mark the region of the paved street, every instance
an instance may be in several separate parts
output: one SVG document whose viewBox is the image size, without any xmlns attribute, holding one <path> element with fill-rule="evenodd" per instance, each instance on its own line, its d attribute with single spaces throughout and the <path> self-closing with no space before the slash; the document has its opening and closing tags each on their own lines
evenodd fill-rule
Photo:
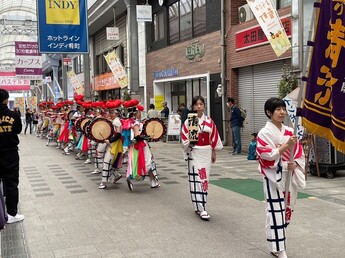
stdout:
<svg viewBox="0 0 345 258">
<path fill-rule="evenodd" d="M 211 182 L 207 209 L 212 219 L 207 223 L 194 214 L 190 199 L 185 164 L 183 160 L 180 145 L 176 143 L 151 143 L 152 149 L 155 156 L 161 185 L 160 189 L 151 189 L 149 181 L 135 182 L 134 192 L 129 192 L 126 182 L 122 178 L 117 184 L 110 184 L 106 190 L 97 189 L 101 176 L 91 174 L 94 164 L 84 165 L 83 161 L 75 160 L 75 155 L 63 156 L 54 143 L 45 147 L 46 141 L 31 135 L 20 135 L 20 154 L 21 158 L 20 181 L 20 213 L 25 214 L 25 221 L 9 225 L 1 234 L 2 257 L 179 257 L 213 257 L 256 258 L 271 257 L 266 246 L 264 230 L 264 202 L 216 185 L 239 178 L 245 182 L 249 179 L 261 180 L 256 161 L 247 161 L 245 155 L 233 156 L 229 154 L 230 148 L 226 147 L 216 155 L 218 160 L 211 172 Z M 291 224 L 288 229 L 288 256 L 296 258 L 339 258 L 344 257 L 343 248 L 345 241 L 345 172 L 338 172 L 333 180 L 308 176 L 307 188 L 303 192 L 312 196 L 298 200 Z"/>
</svg>

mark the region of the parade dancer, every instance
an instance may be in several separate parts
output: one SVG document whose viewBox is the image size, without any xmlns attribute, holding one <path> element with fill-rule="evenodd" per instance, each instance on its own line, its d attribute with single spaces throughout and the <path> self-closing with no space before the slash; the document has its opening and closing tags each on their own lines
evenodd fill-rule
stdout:
<svg viewBox="0 0 345 258">
<path fill-rule="evenodd" d="M 263 128 L 259 131 L 257 139 L 257 151 L 259 163 L 259 170 L 263 177 L 263 186 L 266 205 L 266 219 L 265 228 L 268 247 L 271 253 L 280 258 L 286 258 L 286 228 L 290 221 L 291 217 L 297 197 L 297 190 L 304 188 L 306 184 L 304 175 L 305 159 L 303 148 L 293 133 L 293 129 L 283 124 L 287 112 L 285 102 L 278 98 L 271 98 L 266 101 L 264 108 L 266 116 L 270 119 Z M 289 186 L 289 194 L 285 192 L 287 173 L 291 173 L 291 180 Z M 293 160 L 290 162 L 290 154 L 292 146 L 294 146 Z"/>
<path fill-rule="evenodd" d="M 101 143 L 103 142 L 98 143 L 95 143 L 94 141 L 91 141 L 91 146 L 96 144 L 95 149 L 96 149 L 95 156 L 95 167 L 94 171 L 91 172 L 91 174 L 97 174 L 101 173 L 103 164 L 104 154 L 105 156 L 106 143 Z M 99 107 L 95 109 L 95 119 L 100 118 L 102 117 L 101 106 L 103 105 L 102 102 L 94 102 L 96 107 Z"/>
<path fill-rule="evenodd" d="M 192 100 L 193 111 L 196 113 L 192 120 L 189 116 L 183 125 L 181 135 L 182 145 L 187 163 L 188 174 L 192 204 L 193 204 L 195 212 L 202 220 L 210 220 L 210 215 L 206 212 L 206 207 L 209 183 L 209 179 L 211 164 L 216 162 L 216 150 L 222 149 L 223 147 L 219 134 L 214 121 L 203 113 L 205 108 L 205 99 L 201 96 L 195 96 Z"/>
<path fill-rule="evenodd" d="M 106 107 L 110 109 L 109 112 L 109 119 L 111 120 L 114 127 L 114 135 L 110 139 L 105 141 L 106 145 L 106 149 L 103 164 L 102 180 L 100 186 L 99 184 L 99 189 L 106 189 L 106 183 L 108 182 L 111 175 L 113 163 L 115 166 L 115 177 L 113 183 L 115 183 L 123 176 L 116 170 L 122 167 L 122 158 L 123 148 L 121 136 L 121 129 L 122 125 L 119 116 L 119 111 L 115 109 L 121 105 L 121 100 L 116 101 L 111 101 L 107 102 Z"/>
<path fill-rule="evenodd" d="M 141 135 L 143 125 L 140 121 L 141 117 L 141 112 L 145 109 L 141 106 L 137 106 L 139 102 L 138 100 L 129 100 L 129 104 L 123 103 L 123 107 L 128 107 L 129 116 L 132 122 L 132 133 L 131 131 L 132 138 L 132 142 L 128 150 L 127 175 L 127 182 L 129 190 L 133 192 L 133 184 L 131 179 L 139 180 L 143 180 L 148 174 L 151 181 L 151 188 L 159 188 L 160 184 L 158 183 L 158 179 L 156 169 L 156 165 L 153 158 L 150 148 L 147 141 Z M 135 119 L 133 117 L 134 115 Z"/>
</svg>

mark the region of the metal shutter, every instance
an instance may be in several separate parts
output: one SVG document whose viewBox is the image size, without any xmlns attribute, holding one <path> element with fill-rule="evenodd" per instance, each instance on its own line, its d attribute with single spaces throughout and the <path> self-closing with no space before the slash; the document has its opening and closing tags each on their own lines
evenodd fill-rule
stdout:
<svg viewBox="0 0 345 258">
<path fill-rule="evenodd" d="M 247 111 L 247 116 L 243 130 L 241 134 L 242 149 L 245 151 L 245 149 L 250 141 L 252 132 L 257 132 L 265 125 L 267 118 L 264 112 L 264 104 L 269 97 L 278 97 L 278 83 L 281 79 L 282 73 L 281 68 L 284 63 L 290 63 L 290 59 L 271 62 L 247 67 L 239 68 L 238 75 L 238 86 L 239 98 L 238 105 L 246 109 Z"/>
<path fill-rule="evenodd" d="M 253 132 L 254 124 L 253 101 L 254 97 L 253 92 L 253 66 L 248 66 L 250 67 L 239 68 L 238 75 L 238 89 L 239 99 L 237 102 L 238 106 L 243 108 L 247 111 L 247 115 L 241 135 L 241 141 L 243 146 L 247 145 L 251 137 L 251 133 Z"/>
<path fill-rule="evenodd" d="M 266 63 L 254 66 L 254 111 L 253 109 L 254 117 L 254 129 L 253 127 L 254 132 L 257 132 L 266 124 L 267 118 L 264 112 L 264 104 L 268 98 L 273 97 L 278 97 L 278 84 L 281 79 L 282 73 L 281 69 L 284 62 L 282 61 L 277 61 L 275 62 Z"/>
</svg>

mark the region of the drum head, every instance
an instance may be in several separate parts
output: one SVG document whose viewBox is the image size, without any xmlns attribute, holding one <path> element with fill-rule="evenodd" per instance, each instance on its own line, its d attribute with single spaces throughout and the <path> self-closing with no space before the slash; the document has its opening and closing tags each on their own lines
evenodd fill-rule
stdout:
<svg viewBox="0 0 345 258">
<path fill-rule="evenodd" d="M 88 127 L 87 132 L 88 130 L 88 137 L 92 140 L 96 141 L 97 142 L 104 142 L 104 140 L 108 140 L 114 133 L 114 127 L 111 122 L 107 119 L 102 118 L 98 118 L 98 119 L 93 120 Z"/>
<path fill-rule="evenodd" d="M 166 133 L 166 127 L 163 121 L 157 118 L 150 118 L 144 122 L 143 129 L 143 134 L 150 137 L 152 141 L 157 141 L 163 137 Z"/>
</svg>

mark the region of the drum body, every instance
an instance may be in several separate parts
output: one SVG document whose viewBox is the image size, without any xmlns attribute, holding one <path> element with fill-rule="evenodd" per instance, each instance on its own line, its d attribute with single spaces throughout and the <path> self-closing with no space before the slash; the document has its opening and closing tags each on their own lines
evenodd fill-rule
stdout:
<svg viewBox="0 0 345 258">
<path fill-rule="evenodd" d="M 166 126 L 162 120 L 158 118 L 149 118 L 143 122 L 143 127 L 142 134 L 146 136 L 150 137 L 151 141 L 157 141 L 161 139 L 166 133 L 167 129 Z"/>
<path fill-rule="evenodd" d="M 110 137 L 114 135 L 114 127 L 111 121 L 107 119 L 103 118 L 97 118 L 93 120 L 92 120 L 88 126 L 87 127 L 87 134 L 86 134 L 88 138 L 96 142 L 104 142 L 104 141 L 109 139 Z"/>
<path fill-rule="evenodd" d="M 92 118 L 90 117 L 83 117 L 77 120 L 78 121 L 76 127 L 78 131 L 78 127 L 81 129 L 79 130 L 85 134 L 87 133 L 85 132 L 87 132 L 85 127 L 89 124 L 90 121 L 91 123 Z"/>
<path fill-rule="evenodd" d="M 76 119 L 74 123 L 75 129 L 80 132 L 82 132 L 81 126 L 81 122 L 84 117 L 80 117 Z"/>
</svg>

